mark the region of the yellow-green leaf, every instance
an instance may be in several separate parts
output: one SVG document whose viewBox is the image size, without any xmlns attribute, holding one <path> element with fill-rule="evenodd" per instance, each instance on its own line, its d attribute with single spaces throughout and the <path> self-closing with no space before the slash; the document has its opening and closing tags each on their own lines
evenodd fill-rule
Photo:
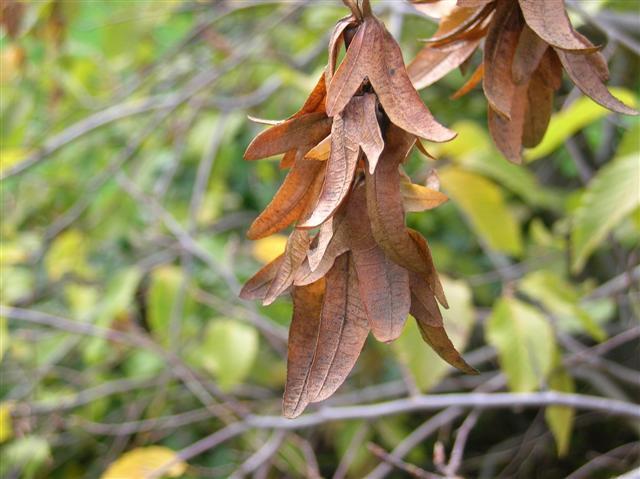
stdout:
<svg viewBox="0 0 640 479">
<path fill-rule="evenodd" d="M 545 411 L 545 419 L 553 435 L 557 448 L 558 456 L 562 457 L 566 455 L 569 449 L 572 430 L 575 412 L 573 408 L 565 406 L 548 406 Z M 555 356 L 553 369 L 549 376 L 548 380 L 549 388 L 556 391 L 568 393 L 575 393 L 575 385 L 573 379 L 568 373 L 562 365 L 558 352 Z"/>
<path fill-rule="evenodd" d="M 440 171 L 440 178 L 443 188 L 453 201 L 462 211 L 468 219 L 476 233 L 494 250 L 511 255 L 518 256 L 522 253 L 522 240 L 520 226 L 514 214 L 510 211 L 500 188 L 493 182 L 483 177 L 457 167 L 450 167 Z"/>
<path fill-rule="evenodd" d="M 124 454 L 111 464 L 106 471 L 102 474 L 101 479 L 148 479 L 155 471 L 159 471 L 168 466 L 166 473 L 162 477 L 179 477 L 186 471 L 187 465 L 184 461 L 178 459 L 177 455 L 173 450 L 160 446 L 148 446 L 134 449 Z"/>
<path fill-rule="evenodd" d="M 509 388 L 515 392 L 529 392 L 538 389 L 550 371 L 556 347 L 553 331 L 547 319 L 536 309 L 520 301 L 510 297 L 503 297 L 498 301 L 486 323 L 486 341 L 497 349 L 501 368 L 506 375 Z"/>
<path fill-rule="evenodd" d="M 287 241 L 287 236 L 278 234 L 276 234 L 254 241 L 252 249 L 252 253 L 255 258 L 263 264 L 267 264 L 284 252 Z"/>
<path fill-rule="evenodd" d="M 565 109 L 557 113 L 552 117 L 548 128 L 542 141 L 539 145 L 525 153 L 525 159 L 529 161 L 533 161 L 548 155 L 563 144 L 566 140 L 574 134 L 590 124 L 604 117 L 612 114 L 612 112 L 596 103 L 590 98 L 586 96 L 582 96 L 575 101 Z M 637 98 L 631 91 L 621 88 L 610 88 L 611 93 L 618 98 L 624 103 L 633 107 L 637 106 Z"/>
<path fill-rule="evenodd" d="M 408 321 L 402 334 L 392 345 L 399 358 L 410 370 L 420 391 L 426 392 L 438 384 L 448 371 L 452 371 L 451 367 L 426 345 L 422 338 L 415 321 Z M 458 351 L 463 351 L 467 344 L 474 321 L 471 290 L 466 282 L 453 280 L 441 276 L 442 283 L 450 304 L 450 308 L 442 311 L 445 327 L 448 335 Z"/>
<path fill-rule="evenodd" d="M 640 150 L 636 149 L 624 156 L 618 157 L 601 169 L 588 185 L 573 218 L 573 227 L 571 233 L 571 243 L 573 250 L 572 270 L 577 273 L 582 270 L 588 258 L 593 252 L 605 239 L 607 235 L 620 221 L 629 215 L 640 206 Z M 640 128 L 635 128 L 626 135 L 640 135 Z"/>
<path fill-rule="evenodd" d="M 4 402 L 0 404 L 0 444 L 12 438 L 13 436 L 13 429 L 11 417 L 11 412 L 13 408 L 13 402 Z"/>
<path fill-rule="evenodd" d="M 148 319 L 152 334 L 156 338 L 164 345 L 167 345 L 170 333 L 170 325 L 172 314 L 178 314 L 182 315 L 184 311 L 176 311 L 179 292 L 184 279 L 184 273 L 180 267 L 168 265 L 154 269 L 151 274 L 151 280 L 148 295 Z"/>
<path fill-rule="evenodd" d="M 241 383 L 250 372 L 258 351 L 259 337 L 257 330 L 252 326 L 233 319 L 217 319 L 211 322 L 205 333 L 201 357 L 202 365 L 216 376 L 220 388 L 226 392 Z"/>
<path fill-rule="evenodd" d="M 7 350 L 9 346 L 9 333 L 7 321 L 5 317 L 0 316 L 0 361 L 2 361 L 4 354 Z"/>
<path fill-rule="evenodd" d="M 68 230 L 57 237 L 52 244 L 45 259 L 45 264 L 48 275 L 53 280 L 58 280 L 68 273 L 74 273 L 82 277 L 86 277 L 90 272 L 90 268 L 87 261 L 87 254 L 88 250 L 86 237 L 78 230 Z"/>
</svg>

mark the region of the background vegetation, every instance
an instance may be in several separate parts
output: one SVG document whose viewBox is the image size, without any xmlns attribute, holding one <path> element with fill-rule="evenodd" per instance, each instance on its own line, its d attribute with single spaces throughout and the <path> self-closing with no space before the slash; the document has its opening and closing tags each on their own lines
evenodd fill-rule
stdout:
<svg viewBox="0 0 640 479">
<path fill-rule="evenodd" d="M 173 458 L 167 475 L 187 477 L 365 477 L 432 477 L 605 478 L 624 473 L 640 466 L 639 421 L 587 409 L 560 407 L 466 409 L 453 406 L 365 417 L 368 405 L 424 393 L 564 391 L 602 397 L 633 409 L 640 392 L 638 303 L 640 204 L 640 121 L 613 115 L 573 90 L 567 82 L 545 140 L 520 168 L 509 164 L 494 150 L 486 130 L 485 98 L 474 92 L 455 102 L 447 99 L 465 80 L 458 71 L 422 94 L 438 119 L 460 133 L 453 143 L 427 146 L 437 161 L 414 155 L 407 167 L 416 182 L 424 182 L 434 167 L 451 202 L 431 212 L 410 215 L 409 223 L 428 237 L 452 307 L 443 313 L 454 342 L 481 374 L 470 378 L 454 372 L 424 346 L 412 321 L 399 341 L 389 345 L 369 341 L 351 377 L 334 398 L 310 409 L 322 411 L 301 427 L 278 417 L 286 367 L 286 333 L 291 311 L 290 300 L 266 308 L 237 299 L 240 284 L 284 247 L 283 236 L 250 243 L 243 237 L 250 223 L 272 196 L 282 177 L 276 161 L 243 162 L 243 149 L 261 128 L 246 117 L 285 118 L 298 108 L 321 72 L 330 29 L 347 11 L 338 1 L 77 1 L 5 2 L 0 43 L 2 216 L 0 342 L 0 476 L 54 478 L 99 477 L 115 462 L 106 477 L 135 478 Z M 636 107 L 640 75 L 637 4 L 635 0 L 578 2 L 573 22 L 596 43 L 605 44 L 617 96 Z M 403 1 L 377 1 L 374 5 L 410 60 L 436 25 Z"/>
</svg>

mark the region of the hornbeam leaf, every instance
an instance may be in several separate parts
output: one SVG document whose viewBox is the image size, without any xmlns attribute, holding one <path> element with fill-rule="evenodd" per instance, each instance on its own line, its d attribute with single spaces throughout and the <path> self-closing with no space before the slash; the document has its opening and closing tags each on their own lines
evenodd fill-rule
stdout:
<svg viewBox="0 0 640 479">
<path fill-rule="evenodd" d="M 254 300 L 258 299 L 263 300 L 266 295 L 270 285 L 274 278 L 282 263 L 284 258 L 284 254 L 282 254 L 262 268 L 251 278 L 247 281 L 239 293 L 239 297 L 246 300 Z"/>
<path fill-rule="evenodd" d="M 511 1 L 498 2 L 491 26 L 486 37 L 484 51 L 484 77 L 483 86 L 486 98 L 494 111 L 506 118 L 511 117 L 511 107 L 515 86 L 512 79 L 511 65 L 517 46 L 523 23 L 516 4 Z"/>
<path fill-rule="evenodd" d="M 547 43 L 543 40 L 525 24 L 520 34 L 513 60 L 511 68 L 513 81 L 518 85 L 525 84 L 536 70 L 545 53 L 549 47 Z"/>
<path fill-rule="evenodd" d="M 338 258 L 326 278 L 326 290 L 323 302 L 318 334 L 313 361 L 309 374 L 307 397 L 313 402 L 321 401 L 331 396 L 344 381 L 353 367 L 361 351 L 369 332 L 369 326 L 363 306 L 359 296 L 356 275 L 350 260 L 350 254 L 346 253 Z"/>
<path fill-rule="evenodd" d="M 527 90 L 526 108 L 525 108 L 522 138 L 523 147 L 530 148 L 534 147 L 541 142 L 548 127 L 553 110 L 553 104 L 554 90 L 547 85 L 541 72 L 537 70 L 531 78 Z"/>
<path fill-rule="evenodd" d="M 321 185 L 324 162 L 301 160 L 294 164 L 281 186 L 270 203 L 252 224 L 247 234 L 248 239 L 257 239 L 268 236 L 285 228 L 293 222 L 297 220 L 306 209 L 309 202 L 315 200 L 317 185 Z"/>
<path fill-rule="evenodd" d="M 309 264 L 311 271 L 314 271 L 317 267 L 322 259 L 334 235 L 334 228 L 335 216 L 330 218 L 324 223 L 322 224 L 316 237 L 317 243 L 314 248 L 310 249 L 307 254 Z"/>
<path fill-rule="evenodd" d="M 610 93 L 602 79 L 602 69 L 591 59 L 591 55 L 581 55 L 557 49 L 555 50 L 569 76 L 576 86 L 585 94 L 604 107 L 612 111 L 629 115 L 639 115 L 638 111 L 624 104 Z"/>
<path fill-rule="evenodd" d="M 415 88 L 419 90 L 431 85 L 462 64 L 469 58 L 479 45 L 480 40 L 461 40 L 451 47 L 446 49 L 440 49 L 427 45 L 422 48 L 414 59 L 407 67 L 407 71 L 412 82 Z"/>
<path fill-rule="evenodd" d="M 433 209 L 447 201 L 449 199 L 445 194 L 433 189 L 421 185 L 415 184 L 403 177 L 400 184 L 401 193 L 405 212 L 418 212 Z"/>
<path fill-rule="evenodd" d="M 387 342 L 395 340 L 401 333 L 408 314 L 410 305 L 409 278 L 408 271 L 387 257 L 373 238 L 367 212 L 366 200 L 364 196 L 364 188 L 361 186 L 355 190 L 349 198 L 347 218 L 349 232 L 348 236 L 355 269 L 357 273 L 360 296 L 364 305 L 372 332 L 377 340 Z"/>
<path fill-rule="evenodd" d="M 305 154 L 304 158 L 308 160 L 325 161 L 329 159 L 331 150 L 331 135 L 329 135 Z"/>
<path fill-rule="evenodd" d="M 351 100 L 355 102 L 354 109 L 358 113 L 354 112 L 353 116 L 349 115 L 347 118 L 348 123 L 354 125 L 348 129 L 350 134 L 353 127 L 358 131 L 357 139 L 359 144 L 367 159 L 370 172 L 373 173 L 375 169 L 380 156 L 384 148 L 384 143 L 377 117 L 377 102 L 375 94 L 366 94 L 361 97 L 355 97 Z"/>
<path fill-rule="evenodd" d="M 250 144 L 244 154 L 245 160 L 257 160 L 284 153 L 292 149 L 308 151 L 330 133 L 331 121 L 323 112 L 304 113 L 301 116 L 289 119 L 270 128 L 258 135 Z"/>
<path fill-rule="evenodd" d="M 427 273 L 420 274 L 427 283 L 432 292 L 443 307 L 448 308 L 449 306 L 445 294 L 432 258 L 432 256 L 426 239 L 418 232 L 412 229 L 406 229 L 409 235 L 417 247 Z"/>
<path fill-rule="evenodd" d="M 332 78 L 335 72 L 335 68 L 339 49 L 344 40 L 344 36 L 343 36 L 345 29 L 355 24 L 356 20 L 352 15 L 341 19 L 337 23 L 333 31 L 329 42 L 328 53 L 328 66 L 325 72 L 325 80 L 327 85 L 330 84 Z"/>
<path fill-rule="evenodd" d="M 317 340 L 326 281 L 322 279 L 309 285 L 293 288 L 293 316 L 289 331 L 287 367 L 287 376 L 283 401 L 283 416 L 293 418 L 301 414 L 309 401 L 306 395 L 306 386 L 308 381 L 309 373 L 314 357 L 314 351 Z"/>
<path fill-rule="evenodd" d="M 348 232 L 345 221 L 341 221 L 336 227 L 325 251 L 316 267 L 312 271 L 309 258 L 306 259 L 298 269 L 294 277 L 294 285 L 306 285 L 316 281 L 325 276 L 331 268 L 336 258 L 349 250 L 347 238 Z"/>
<path fill-rule="evenodd" d="M 564 5 L 564 0 L 519 0 L 520 7 L 526 22 L 533 31 L 547 43 L 559 49 L 585 54 L 597 51 L 599 48 L 593 46 L 589 47 L 585 46 L 581 40 L 577 37 L 576 33 L 571 24 Z"/>
<path fill-rule="evenodd" d="M 512 97 L 512 101 L 510 109 L 510 117 L 506 118 L 494 110 L 490 105 L 488 111 L 488 124 L 490 133 L 496 145 L 506 158 L 513 163 L 518 164 L 522 163 L 522 142 L 526 108 L 527 104 L 527 85 L 517 87 Z"/>
<path fill-rule="evenodd" d="M 263 302 L 264 305 L 269 305 L 279 296 L 285 292 L 293 283 L 294 276 L 297 270 L 305 259 L 310 240 L 308 231 L 302 230 L 294 229 L 288 239 L 284 254 L 284 258 L 280 264 L 275 276 L 268 289 Z"/>
</svg>

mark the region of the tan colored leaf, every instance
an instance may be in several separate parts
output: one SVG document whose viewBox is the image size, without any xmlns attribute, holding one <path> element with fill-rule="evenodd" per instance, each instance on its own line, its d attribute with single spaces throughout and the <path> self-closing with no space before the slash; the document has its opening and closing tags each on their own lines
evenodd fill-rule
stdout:
<svg viewBox="0 0 640 479">
<path fill-rule="evenodd" d="M 426 281 L 419 274 L 411 272 L 410 275 L 411 307 L 412 311 L 420 311 L 419 318 L 421 323 L 434 327 L 443 327 L 443 318 L 433 293 Z"/>
<path fill-rule="evenodd" d="M 484 52 L 484 77 L 483 86 L 486 97 L 492 109 L 505 118 L 509 118 L 511 114 L 512 98 L 514 94 L 515 85 L 512 78 L 511 65 L 517 46 L 523 23 L 516 3 L 509 1 L 498 2 L 493 20 L 485 41 Z"/>
<path fill-rule="evenodd" d="M 439 24 L 438 29 L 431 39 L 427 39 L 427 43 L 434 45 L 443 45 L 450 41 L 456 40 L 460 38 L 462 33 L 469 31 L 473 25 L 480 22 L 492 11 L 492 7 L 487 5 L 479 7 L 464 7 L 456 6 L 449 15 L 443 17 Z"/>
<path fill-rule="evenodd" d="M 327 85 L 330 84 L 332 78 L 335 71 L 337 58 L 340 47 L 344 42 L 344 36 L 343 36 L 345 29 L 355 24 L 356 19 L 352 15 L 347 17 L 340 19 L 335 26 L 329 41 L 328 54 L 328 66 L 325 72 L 325 80 Z"/>
<path fill-rule="evenodd" d="M 307 151 L 318 143 L 330 133 L 331 121 L 323 112 L 306 113 L 271 127 L 254 138 L 243 155 L 246 160 L 256 160 L 284 153 L 293 149 L 298 150 L 303 149 Z"/>
<path fill-rule="evenodd" d="M 497 0 L 458 0 L 457 5 L 460 7 L 477 7 L 487 5 L 495 2 Z"/>
<path fill-rule="evenodd" d="M 433 294 L 443 307 L 449 308 L 448 302 L 446 298 L 445 293 L 438 274 L 434 264 L 430 249 L 426 240 L 420 233 L 412 229 L 406 229 L 409 235 L 416 245 L 419 251 L 426 273 L 420 273 L 421 276 L 426 282 Z"/>
<path fill-rule="evenodd" d="M 354 110 L 353 115 L 350 111 L 347 120 L 350 125 L 348 132 L 357 138 L 359 144 L 367 159 L 370 172 L 373 173 L 377 164 L 380 155 L 385 147 L 377 117 L 377 102 L 376 95 L 367 93 L 360 97 L 354 97 Z M 356 136 L 351 130 L 357 130 L 358 134 Z"/>
<path fill-rule="evenodd" d="M 412 82 L 415 88 L 419 90 L 431 85 L 462 64 L 470 57 L 479 45 L 480 40 L 463 40 L 456 43 L 454 48 L 443 49 L 435 48 L 429 45 L 424 46 L 418 53 L 414 59 L 407 67 L 407 71 Z"/>
<path fill-rule="evenodd" d="M 310 400 L 306 396 L 306 386 L 308 381 L 309 373 L 314 357 L 314 351 L 317 340 L 326 281 L 322 279 L 309 285 L 293 288 L 293 316 L 289 331 L 287 369 L 287 376 L 283 401 L 283 416 L 293 418 L 300 415 Z"/>
<path fill-rule="evenodd" d="M 598 50 L 597 46 L 590 48 L 584 45 L 576 35 L 565 9 L 564 0 L 519 0 L 520 7 L 526 22 L 533 31 L 547 43 L 557 48 L 564 50 L 573 51 L 583 53 L 591 53 Z"/>
<path fill-rule="evenodd" d="M 282 254 L 266 265 L 257 272 L 252 278 L 247 281 L 239 293 L 239 297 L 245 300 L 264 300 L 270 285 L 274 278 L 282 263 L 284 258 L 284 254 Z"/>
<path fill-rule="evenodd" d="M 293 283 L 294 276 L 297 270 L 305 259 L 310 241 L 309 233 L 305 230 L 294 229 L 288 239 L 284 254 L 284 258 L 280 264 L 275 276 L 268 289 L 263 301 L 263 305 L 269 305 L 279 296 L 285 292 Z"/>
<path fill-rule="evenodd" d="M 537 35 L 529 26 L 525 24 L 521 32 L 512 62 L 512 78 L 516 85 L 521 85 L 529 81 L 530 77 L 536 70 L 545 53 L 549 48 L 548 44 Z"/>
<path fill-rule="evenodd" d="M 553 110 L 553 104 L 554 90 L 548 86 L 540 72 L 536 71 L 531 78 L 527 91 L 527 102 L 524 117 L 522 140 L 523 146 L 527 148 L 533 148 L 542 140 L 547 129 Z"/>
<path fill-rule="evenodd" d="M 298 219 L 305 210 L 309 201 L 315 199 L 314 184 L 321 181 L 325 163 L 321 162 L 302 160 L 295 163 L 271 202 L 252 224 L 247 234 L 248 239 L 258 239 L 275 233 L 285 228 Z"/>
<path fill-rule="evenodd" d="M 604 107 L 612 111 L 629 115 L 638 115 L 638 111 L 624 104 L 610 93 L 602 79 L 602 68 L 593 60 L 591 55 L 581 55 L 557 49 L 555 50 L 569 76 L 576 86 L 585 94 Z"/>
<path fill-rule="evenodd" d="M 510 119 L 504 117 L 498 113 L 490 106 L 488 109 L 488 120 L 489 130 L 495 144 L 508 160 L 519 165 L 522 160 L 522 141 L 525 113 L 526 106 L 528 102 L 527 97 L 527 85 L 517 87 L 512 97 L 511 112 Z"/>
<path fill-rule="evenodd" d="M 334 234 L 334 225 L 335 217 L 331 217 L 326 222 L 322 224 L 316 238 L 315 247 L 309 250 L 307 256 L 309 263 L 310 270 L 314 271 L 319 264 L 327 249 Z"/>
<path fill-rule="evenodd" d="M 402 177 L 400 187 L 403 201 L 403 205 L 405 212 L 419 212 L 435 208 L 448 200 L 448 198 L 445 194 L 433 189 L 420 185 L 412 183 L 410 179 Z"/>
<path fill-rule="evenodd" d="M 410 305 L 409 276 L 406 270 L 386 256 L 373 238 L 367 212 L 363 186 L 359 187 L 352 194 L 349 199 L 347 216 L 348 220 L 349 242 L 352 253 L 354 266 L 357 273 L 360 296 L 364 305 L 372 332 L 377 340 L 387 342 L 397 339 L 401 333 L 408 314 Z"/>
<path fill-rule="evenodd" d="M 356 274 L 350 259 L 350 254 L 346 253 L 336 259 L 333 267 L 326 278 L 326 290 L 323 303 L 317 341 L 308 381 L 308 398 L 313 402 L 324 400 L 333 394 L 344 381 L 352 369 L 361 351 L 369 332 L 369 324 L 358 291 Z"/>
<path fill-rule="evenodd" d="M 315 146 L 315 147 L 308 151 L 304 157 L 305 159 L 319 161 L 325 161 L 329 159 L 331 150 L 331 135 L 328 136 Z"/>
</svg>

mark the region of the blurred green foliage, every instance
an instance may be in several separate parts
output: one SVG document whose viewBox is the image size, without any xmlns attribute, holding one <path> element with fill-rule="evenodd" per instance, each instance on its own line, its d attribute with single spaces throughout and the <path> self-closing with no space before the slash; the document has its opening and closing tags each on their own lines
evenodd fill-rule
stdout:
<svg viewBox="0 0 640 479">
<path fill-rule="evenodd" d="M 336 2 L 279 2 L 140 0 L 122 2 L 50 0 L 24 3 L 14 36 L 5 28 L 0 38 L 1 84 L 1 173 L 33 161 L 34 166 L 1 182 L 1 303 L 153 341 L 154 347 L 135 347 L 97 335 L 81 336 L 56 323 L 46 328 L 11 318 L 0 318 L 1 383 L 0 388 L 0 473 L 7 477 L 96 478 L 129 449 L 139 453 L 127 464 L 153 463 L 223 427 L 214 414 L 175 421 L 202 408 L 202 396 L 230 395 L 246 409 L 259 414 L 279 414 L 286 362 L 283 340 L 292 308 L 287 300 L 266 308 L 237 300 L 238 286 L 283 245 L 279 238 L 256 246 L 243 238 L 249 224 L 273 195 L 283 176 L 275 161 L 243 162 L 242 151 L 261 127 L 245 117 L 285 118 L 296 110 L 324 68 L 328 33 L 346 10 Z M 447 99 L 464 81 L 457 71 L 422 95 L 438 119 L 460 133 L 452 143 L 427 146 L 437 162 L 414 153 L 406 167 L 416 182 L 423 182 L 434 167 L 451 201 L 432 212 L 409 215 L 409 223 L 428 237 L 452 307 L 444 316 L 454 342 L 461 349 L 497 351 L 480 363 L 481 382 L 460 377 L 424 346 L 412 322 L 395 345 L 368 344 L 353 374 L 333 402 L 347 404 L 348 394 L 383 382 L 398 385 L 388 397 L 400 397 L 413 387 L 422 392 L 469 391 L 502 370 L 509 391 L 558 390 L 636 399 L 639 389 L 614 377 L 611 389 L 584 372 L 569 345 L 577 341 L 591 346 L 637 324 L 637 295 L 592 293 L 609 279 L 637 270 L 640 221 L 640 122 L 636 119 L 613 116 L 587 98 L 573 98 L 568 82 L 544 142 L 526 155 L 530 164 L 515 167 L 499 156 L 486 133 L 484 97 L 475 91 L 455 102 Z M 575 415 L 571 409 L 554 407 L 540 414 L 485 412 L 472 434 L 461 473 L 473 477 L 562 477 L 583 464 L 585 456 L 637 440 L 637 428 L 620 420 Z M 372 421 L 337 422 L 283 437 L 271 477 L 307 477 L 311 448 L 324 475 L 330 476 L 350 450 L 349 477 L 361 477 L 380 461 L 364 447 L 369 440 L 391 450 L 426 418 L 424 414 L 405 414 Z M 267 439 L 269 431 L 251 431 L 192 460 L 183 477 L 226 477 Z M 377 2 L 382 18 L 400 34 L 406 60 L 434 30 L 433 22 L 412 12 L 401 16 L 393 2 Z M 637 106 L 640 71 L 637 56 L 619 45 L 610 60 L 617 96 Z M 510 459 L 529 433 L 541 439 L 550 430 L 555 440 L 538 445 L 514 475 Z M 407 460 L 432 470 L 433 438 L 409 453 Z M 637 358 L 626 349 L 612 357 L 626 368 L 638 368 Z M 608 12 L 633 11 L 633 2 L 611 1 Z M 193 372 L 202 391 L 180 379 L 180 367 Z M 590 173 L 586 179 L 571 150 L 564 145 L 569 139 Z M 445 427 L 437 437 L 449 447 L 455 435 Z M 139 428 L 122 434 L 116 425 L 133 421 Z M 611 474 L 630 468 L 629 460 L 610 466 Z M 596 37 L 603 34 L 584 24 L 585 31 Z M 169 449 L 143 450 L 154 443 Z"/>
</svg>

